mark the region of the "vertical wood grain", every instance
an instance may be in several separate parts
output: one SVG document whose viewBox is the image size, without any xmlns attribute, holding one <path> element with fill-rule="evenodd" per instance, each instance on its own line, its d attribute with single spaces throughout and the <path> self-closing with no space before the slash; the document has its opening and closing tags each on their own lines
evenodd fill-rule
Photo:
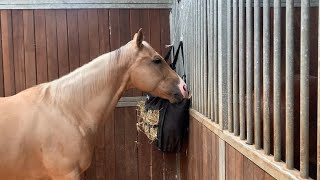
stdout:
<svg viewBox="0 0 320 180">
<path fill-rule="evenodd" d="M 36 68 L 35 49 L 35 36 L 34 31 L 35 33 L 34 26 L 35 26 L 34 19 L 34 14 L 33 10 L 23 10 L 23 15 L 24 39 L 24 54 L 25 60 L 26 84 L 26 88 L 29 88 L 35 85 L 37 80 L 36 75 Z"/>
<path fill-rule="evenodd" d="M 58 59 L 58 67 L 59 73 L 58 71 L 59 77 L 61 77 L 69 72 L 69 61 L 68 46 L 68 42 L 67 17 L 66 10 L 56 10 L 56 14 L 57 30 L 57 39 Z"/>
<path fill-rule="evenodd" d="M 24 31 L 23 22 L 23 11 L 21 10 L 12 10 L 12 25 L 13 53 L 14 67 L 15 77 L 15 81 L 16 93 L 17 93 L 25 89 L 26 86 L 25 81 L 25 73 L 24 44 L 24 34 L 23 29 Z"/>
<path fill-rule="evenodd" d="M 43 10 L 34 10 L 35 33 L 35 38 L 36 50 L 35 48 L 36 54 L 36 59 L 37 79 L 37 84 L 40 84 L 48 81 L 48 70 L 47 53 L 46 34 L 46 24 L 45 11 Z"/>
</svg>

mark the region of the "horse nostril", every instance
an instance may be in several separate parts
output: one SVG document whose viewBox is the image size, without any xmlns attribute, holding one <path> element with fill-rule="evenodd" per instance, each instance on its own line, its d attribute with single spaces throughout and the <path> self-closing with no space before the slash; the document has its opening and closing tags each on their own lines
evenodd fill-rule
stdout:
<svg viewBox="0 0 320 180">
<path fill-rule="evenodd" d="M 184 85 L 183 88 L 184 91 L 186 91 L 186 85 Z"/>
</svg>

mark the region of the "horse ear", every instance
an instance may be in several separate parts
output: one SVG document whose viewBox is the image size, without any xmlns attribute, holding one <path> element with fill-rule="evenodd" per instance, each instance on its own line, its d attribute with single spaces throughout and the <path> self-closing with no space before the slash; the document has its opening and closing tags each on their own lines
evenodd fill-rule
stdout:
<svg viewBox="0 0 320 180">
<path fill-rule="evenodd" d="M 134 39 L 133 39 L 136 43 L 138 48 L 142 47 L 142 43 L 144 39 L 144 36 L 142 32 L 142 28 L 140 28 L 138 32 L 134 35 Z"/>
</svg>

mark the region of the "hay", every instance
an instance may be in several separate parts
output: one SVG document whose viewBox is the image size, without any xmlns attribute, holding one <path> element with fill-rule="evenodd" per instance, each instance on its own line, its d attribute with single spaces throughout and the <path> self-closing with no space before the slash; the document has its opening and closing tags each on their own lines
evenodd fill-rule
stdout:
<svg viewBox="0 0 320 180">
<path fill-rule="evenodd" d="M 138 120 L 136 125 L 137 127 L 138 132 L 143 132 L 148 138 L 151 142 L 155 141 L 157 138 L 157 132 L 158 128 L 159 116 L 160 111 L 158 110 L 150 110 L 146 111 L 145 106 L 145 101 L 140 101 L 139 103 L 138 101 L 137 108 Z"/>
</svg>

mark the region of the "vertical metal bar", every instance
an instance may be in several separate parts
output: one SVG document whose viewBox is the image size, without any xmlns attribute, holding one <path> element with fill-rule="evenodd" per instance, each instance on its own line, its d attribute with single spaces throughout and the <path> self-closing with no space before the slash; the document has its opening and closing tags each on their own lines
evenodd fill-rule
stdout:
<svg viewBox="0 0 320 180">
<path fill-rule="evenodd" d="M 227 59 L 228 63 L 227 68 L 228 73 L 227 77 L 228 89 L 228 128 L 229 132 L 233 132 L 233 104 L 232 106 L 233 100 L 233 95 L 232 88 L 233 83 L 232 70 L 232 29 L 232 0 L 228 0 L 227 5 Z"/>
<path fill-rule="evenodd" d="M 218 90 L 219 102 L 218 100 L 219 108 L 219 121 L 220 129 L 223 129 L 223 93 L 222 88 L 223 84 L 223 75 L 222 56 L 222 17 L 222 0 L 218 0 L 218 39 Z"/>
<path fill-rule="evenodd" d="M 320 53 L 319 55 L 320 49 L 320 26 L 318 28 L 318 102 L 317 109 L 318 107 L 317 114 L 317 179 L 320 179 Z M 320 8 L 317 9 L 319 9 L 318 18 L 318 25 L 320 25 L 320 12 Z M 320 4 L 320 0 L 319 0 L 319 4 Z"/>
<path fill-rule="evenodd" d="M 233 114 L 234 120 L 233 119 L 234 125 L 234 133 L 237 137 L 240 134 L 239 129 L 239 78 L 238 73 L 239 75 L 238 66 L 239 68 L 238 55 L 239 50 L 238 47 L 239 43 L 238 38 L 238 0 L 233 0 L 233 108 L 234 116 Z"/>
<path fill-rule="evenodd" d="M 281 121 L 280 117 L 281 109 L 280 103 L 281 103 L 280 99 L 281 93 L 281 29 L 280 31 L 281 25 L 281 0 L 275 0 L 274 3 L 274 37 L 273 41 L 274 47 L 274 78 L 273 82 L 274 84 L 273 88 L 274 108 L 274 114 L 273 112 L 274 118 L 274 160 L 279 162 L 281 159 Z"/>
<path fill-rule="evenodd" d="M 252 94 L 253 87 L 252 66 L 252 0 L 247 0 L 246 3 L 246 54 L 246 94 L 247 102 L 246 100 L 247 106 L 246 105 L 247 111 L 247 115 L 246 113 L 247 121 L 247 143 L 249 144 L 253 144 L 253 110 L 252 103 L 253 99 Z"/>
<path fill-rule="evenodd" d="M 214 42 L 213 48 L 214 52 L 213 54 L 214 70 L 214 120 L 217 124 L 219 122 L 218 115 L 218 77 L 218 33 L 217 19 L 218 17 L 218 11 L 217 5 L 218 5 L 217 1 L 219 0 L 214 0 L 214 17 L 213 15 L 214 21 L 214 30 L 213 34 L 214 34 L 213 38 Z"/>
<path fill-rule="evenodd" d="M 191 35 L 190 38 L 191 38 L 191 55 L 190 66 L 191 74 L 190 76 L 191 80 L 190 78 L 191 84 L 191 93 L 193 97 L 194 91 L 194 48 L 192 48 L 192 46 L 194 47 L 194 39 Z M 191 2 L 192 14 L 191 18 L 192 20 L 190 21 L 194 21 L 194 10 L 193 1 Z M 194 34 L 194 26 L 192 26 L 191 29 L 191 34 Z M 192 102 L 192 108 L 194 108 L 194 102 Z"/>
<path fill-rule="evenodd" d="M 301 69 L 300 68 L 301 73 L 300 88 L 301 91 L 300 96 L 300 173 L 303 178 L 307 178 L 309 175 L 309 67 L 310 63 L 309 54 L 309 16 L 309 10 L 310 4 L 309 0 L 302 0 L 301 3 L 301 55 L 300 59 Z"/>
<path fill-rule="evenodd" d="M 200 101 L 201 113 L 204 114 L 204 107 L 205 105 L 203 99 L 204 101 L 204 73 L 203 50 L 203 15 L 203 9 L 202 4 L 203 0 L 200 0 L 199 3 L 199 38 L 199 47 L 200 71 Z"/>
<path fill-rule="evenodd" d="M 213 38 L 212 40 L 213 34 L 213 2 L 210 0 L 207 1 L 208 5 L 208 83 L 208 101 L 209 117 L 212 121 L 213 119 L 213 78 L 213 50 L 212 52 L 213 46 Z"/>
<path fill-rule="evenodd" d="M 195 45 L 196 43 L 195 50 L 196 50 L 195 53 L 196 57 L 195 58 L 195 62 L 196 70 L 195 75 L 196 79 L 195 80 L 196 84 L 195 91 L 196 94 L 195 94 L 197 98 L 196 99 L 197 111 L 201 112 L 200 111 L 200 98 L 199 94 L 200 94 L 199 88 L 200 84 L 199 75 L 200 71 L 199 66 L 200 61 L 199 60 L 199 42 L 198 38 L 199 34 L 199 24 L 198 20 L 199 16 L 198 5 L 199 0 L 196 0 L 195 7 L 196 5 L 196 9 L 195 28 Z"/>
<path fill-rule="evenodd" d="M 287 0 L 286 3 L 286 88 L 286 125 L 286 164 L 288 169 L 293 169 L 294 167 L 294 140 L 293 142 L 294 136 L 294 121 L 293 117 L 294 113 L 294 79 L 293 81 L 294 73 L 294 24 L 293 20 L 294 4 L 294 0 Z"/>
<path fill-rule="evenodd" d="M 257 149 L 261 149 L 262 145 L 261 138 L 261 87 L 261 74 L 260 69 L 261 65 L 260 60 L 261 62 L 260 55 L 261 55 L 260 48 L 261 43 L 260 40 L 261 40 L 260 35 L 260 4 L 259 0 L 254 0 L 254 109 L 255 129 L 255 148 Z"/>
<path fill-rule="evenodd" d="M 264 151 L 266 155 L 270 155 L 270 18 L 270 4 L 269 0 L 264 0 L 263 3 L 263 118 L 264 126 L 263 124 L 264 134 L 263 132 L 264 140 Z"/>
<path fill-rule="evenodd" d="M 244 17 L 244 0 L 240 0 L 239 3 L 239 96 L 240 124 L 240 139 L 243 140 L 245 139 L 245 100 L 245 67 L 244 69 L 245 64 L 244 44 Z"/>
<path fill-rule="evenodd" d="M 206 109 L 205 111 L 208 118 L 210 113 L 210 111 L 209 111 L 208 94 L 208 69 L 209 71 L 208 62 L 208 12 L 206 8 L 208 5 L 207 1 L 209 1 L 210 0 L 205 0 L 204 5 L 204 31 L 205 29 L 204 38 L 204 52 L 205 70 L 205 99 Z"/>
<path fill-rule="evenodd" d="M 207 1 L 209 1 L 210 0 L 205 0 L 203 10 L 204 8 L 204 58 L 205 66 L 204 64 L 205 72 L 205 97 L 204 101 L 206 105 L 205 114 L 206 112 L 207 117 L 209 117 L 209 111 L 208 94 L 208 13 L 206 8 L 207 6 Z"/>
</svg>

